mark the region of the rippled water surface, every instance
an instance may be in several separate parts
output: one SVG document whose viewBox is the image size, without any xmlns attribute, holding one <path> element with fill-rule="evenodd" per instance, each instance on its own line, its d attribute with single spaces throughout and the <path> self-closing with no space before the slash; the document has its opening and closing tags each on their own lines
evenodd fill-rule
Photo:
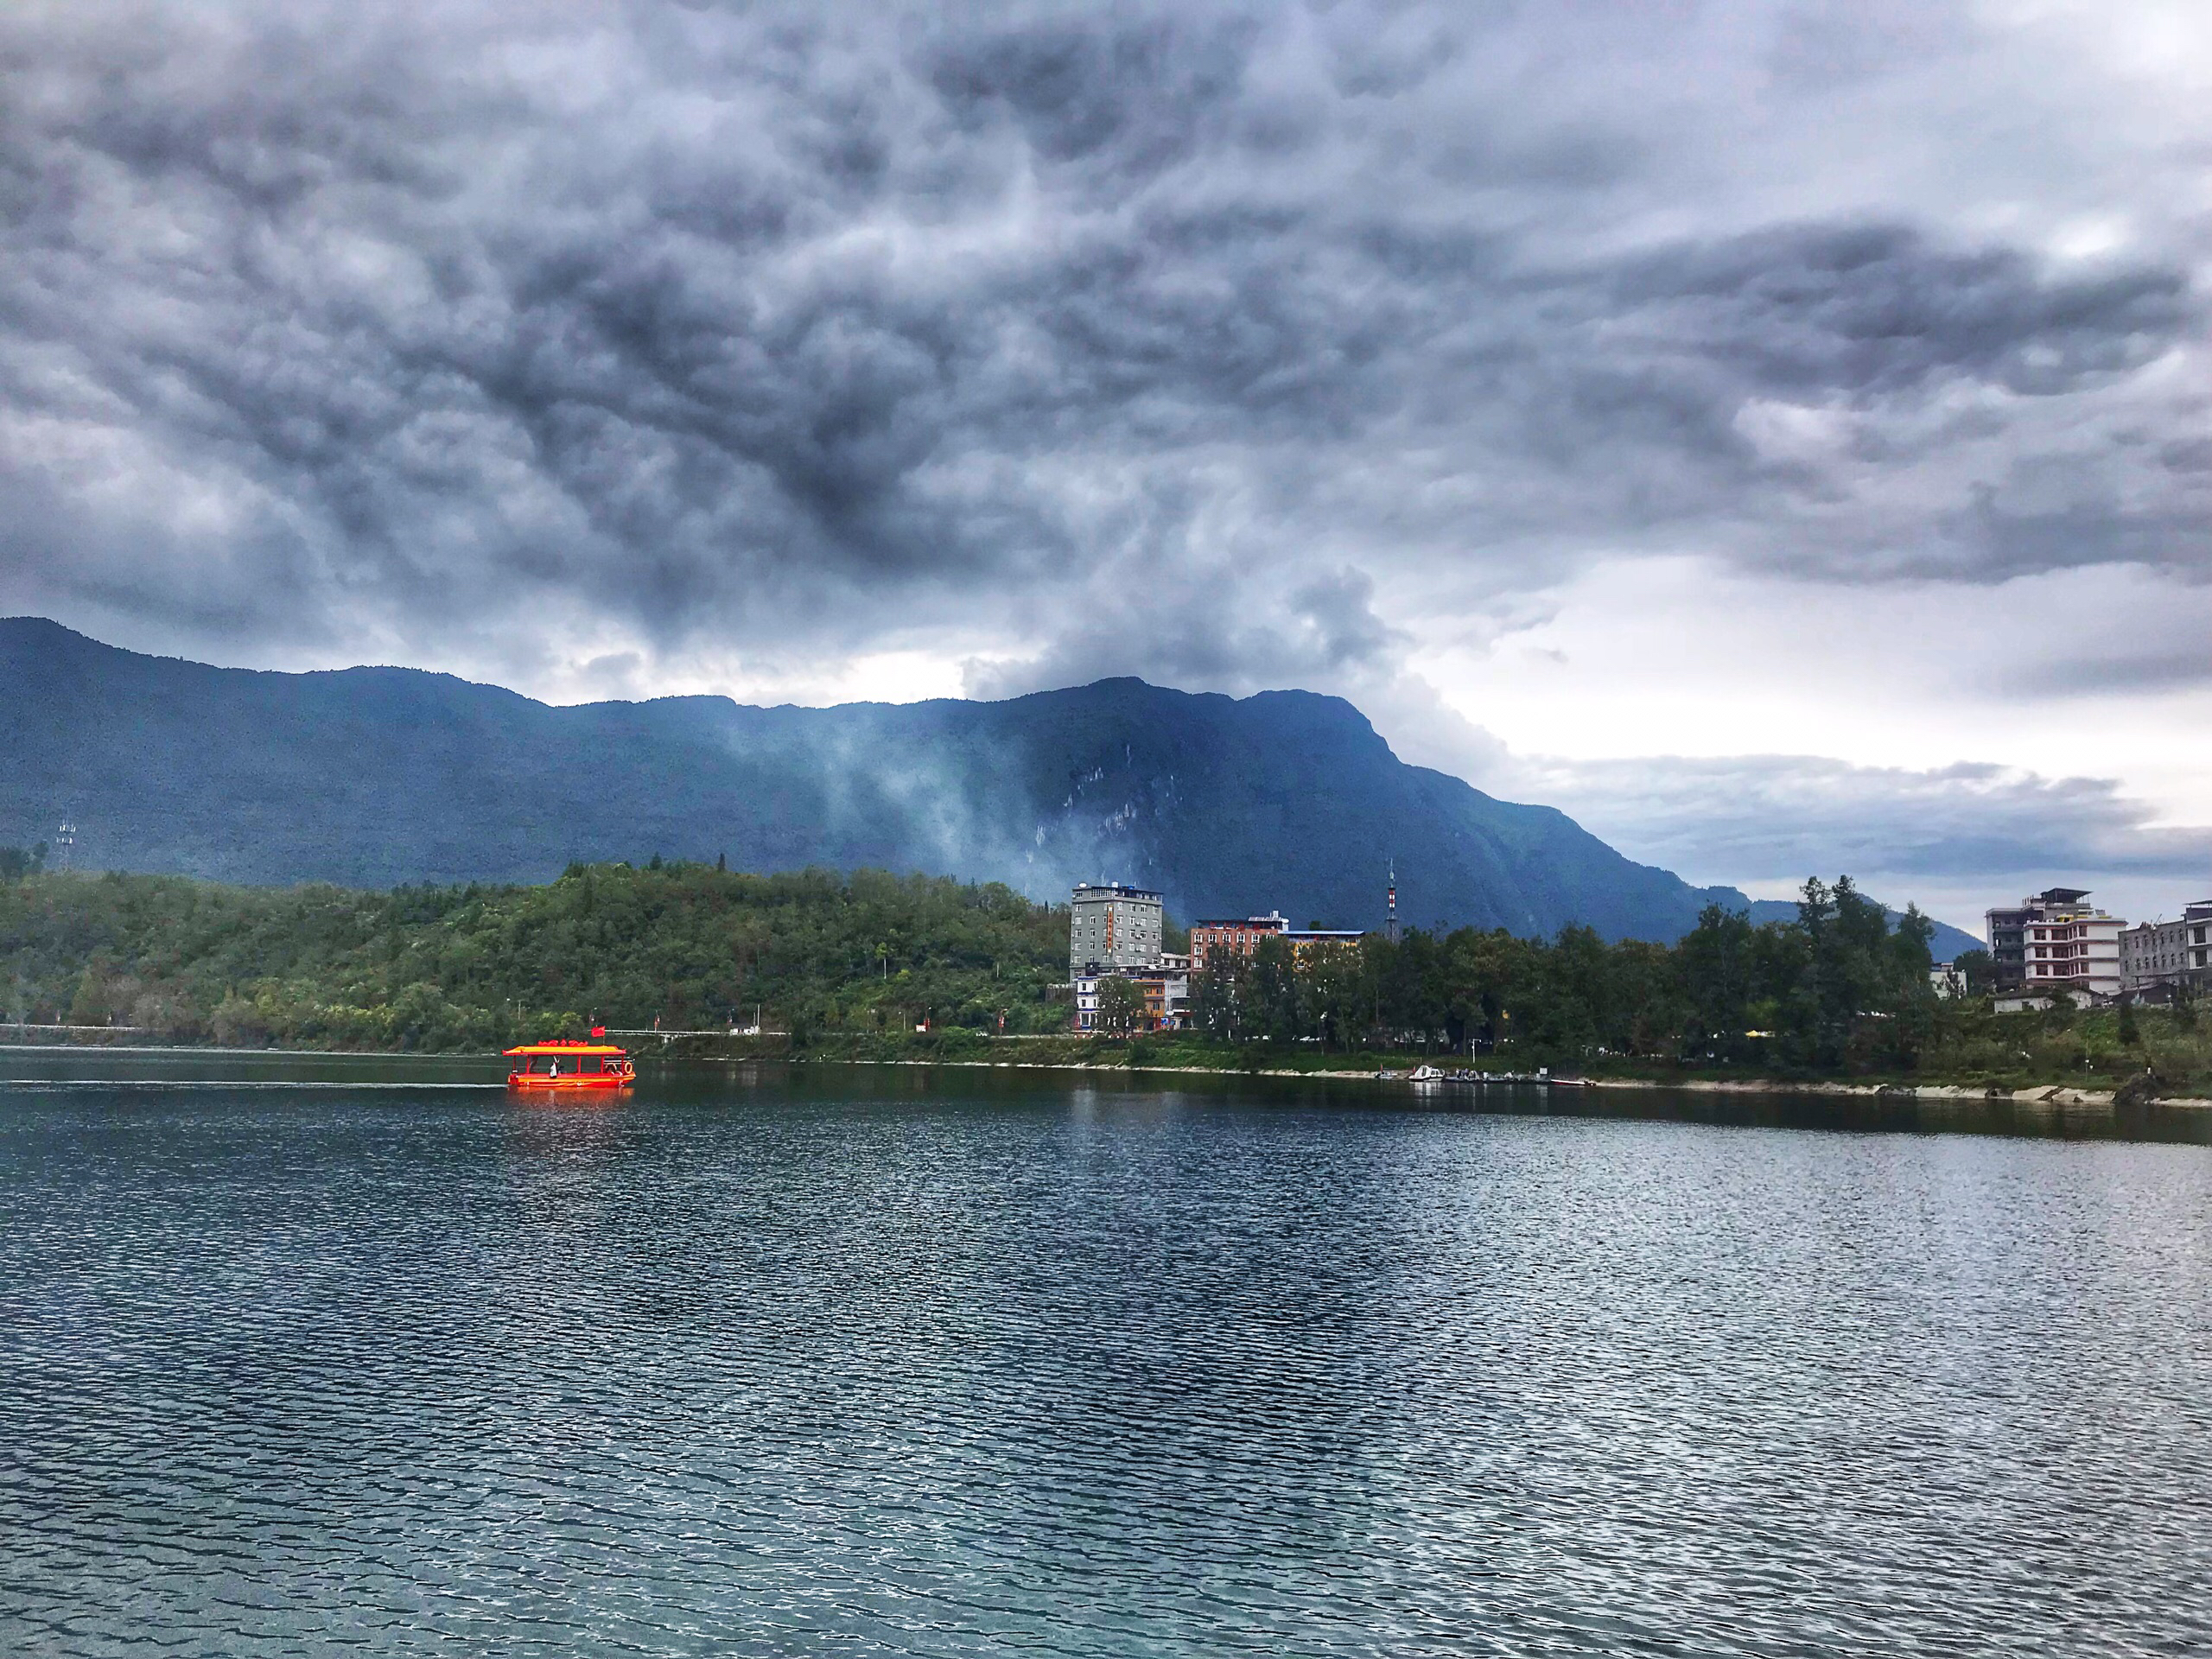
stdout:
<svg viewBox="0 0 2212 1659">
<path fill-rule="evenodd" d="M 2212 1151 L 2205 1147 L 1435 1114 L 1357 1090 L 1122 1090 L 965 1075 L 665 1076 L 613 1107 L 518 1107 L 463 1066 L 188 1085 L 142 1061 L 139 1081 L 0 1083 L 0 1649 L 13 1653 L 841 1653 L 2183 1654 L 2212 1650 Z"/>
</svg>

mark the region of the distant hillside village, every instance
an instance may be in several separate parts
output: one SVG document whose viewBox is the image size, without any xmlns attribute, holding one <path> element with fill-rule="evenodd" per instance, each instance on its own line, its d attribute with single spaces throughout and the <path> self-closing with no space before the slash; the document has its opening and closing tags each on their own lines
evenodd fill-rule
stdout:
<svg viewBox="0 0 2212 1659">
<path fill-rule="evenodd" d="M 2056 887 L 2024 898 L 2018 906 L 1986 912 L 1988 985 L 2000 1009 L 2048 1006 L 2062 995 L 2083 1007 L 2121 1001 L 2171 1002 L 2177 995 L 2212 981 L 2212 899 L 2187 903 L 2177 919 L 2132 925 L 2088 903 L 2088 890 Z M 1959 995 L 1980 988 L 1956 963 L 1937 969 L 1938 992 Z"/>
</svg>

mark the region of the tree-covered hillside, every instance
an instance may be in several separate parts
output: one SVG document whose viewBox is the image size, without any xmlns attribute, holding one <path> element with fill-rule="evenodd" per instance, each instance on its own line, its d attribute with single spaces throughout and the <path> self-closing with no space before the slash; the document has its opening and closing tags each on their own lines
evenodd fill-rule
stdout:
<svg viewBox="0 0 2212 1659">
<path fill-rule="evenodd" d="M 765 1009 L 772 1023 L 872 1030 L 925 1020 L 1020 1030 L 1059 1029 L 1067 1007 L 1047 997 L 1066 975 L 1067 915 L 1000 887 L 869 872 L 759 876 L 677 865 L 577 867 L 545 887 L 409 887 L 379 894 L 315 885 L 281 890 L 225 887 L 174 877 L 45 874 L 0 886 L 0 1003 L 19 1021 L 135 1025 L 175 1040 L 391 1049 L 489 1048 L 524 1035 L 577 1034 L 585 1025 L 725 1029 Z"/>
</svg>

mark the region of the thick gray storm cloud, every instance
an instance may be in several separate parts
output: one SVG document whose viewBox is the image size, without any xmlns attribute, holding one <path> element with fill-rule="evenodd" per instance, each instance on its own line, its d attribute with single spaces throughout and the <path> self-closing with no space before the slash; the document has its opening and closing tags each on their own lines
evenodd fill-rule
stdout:
<svg viewBox="0 0 2212 1659">
<path fill-rule="evenodd" d="M 1008 690 L 1107 671 L 1205 685 L 1395 683 L 1421 616 L 1492 618 L 1602 561 L 1684 555 L 1809 583 L 1981 586 L 2122 563 L 2189 588 L 2212 574 L 2203 202 L 2163 189 L 2158 140 L 2082 137 L 2129 124 L 2063 32 L 1999 29 L 1985 7 L 1839 3 L 1023 7 L 213 3 L 14 7 L 1 19 L 0 601 L 196 655 L 383 657 L 519 674 L 518 615 L 645 668 L 662 655 L 771 664 L 906 642 L 976 661 L 971 687 Z M 2142 669 L 2169 684 L 2212 681 L 2212 656 L 2182 650 Z"/>
</svg>

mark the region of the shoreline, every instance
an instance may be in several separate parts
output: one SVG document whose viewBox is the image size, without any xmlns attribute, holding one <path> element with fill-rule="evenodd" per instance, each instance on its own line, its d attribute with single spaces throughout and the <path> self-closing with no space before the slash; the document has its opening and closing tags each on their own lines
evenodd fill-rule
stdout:
<svg viewBox="0 0 2212 1659">
<path fill-rule="evenodd" d="M 769 1064 L 1086 1072 L 1116 1076 L 1185 1076 L 1395 1084 L 1419 1090 L 1486 1088 L 1675 1092 L 1749 1096 L 1799 1096 L 1859 1100 L 2107 1109 L 2116 1107 L 2115 1090 L 2047 1084 L 2006 1090 L 2001 1086 L 1945 1084 L 1857 1083 L 1834 1079 L 1591 1077 L 1566 1080 L 1479 1083 L 1423 1081 L 1388 1071 L 1107 1064 L 1086 1061 L 1003 1060 L 960 1058 L 706 1055 L 690 1053 L 639 1058 L 721 1065 Z M 500 1058 L 497 1052 L 442 1053 L 325 1049 L 217 1047 L 192 1045 L 83 1042 L 27 1044 L 0 1041 L 0 1053 L 131 1054 L 308 1059 L 378 1059 L 451 1064 Z M 2212 1097 L 2161 1096 L 2141 1103 L 2161 1109 L 2212 1112 Z"/>
<path fill-rule="evenodd" d="M 2053 1084 L 2034 1085 L 2010 1090 L 1997 1087 L 1956 1084 L 1853 1084 L 1837 1080 L 1584 1078 L 1567 1083 L 1560 1080 L 1450 1084 L 1440 1079 L 1416 1083 L 1406 1076 L 1365 1070 L 1346 1071 L 1153 1065 L 1111 1065 L 1072 1062 L 854 1058 L 802 1063 L 866 1065 L 1083 1071 L 1122 1075 L 1208 1076 L 1405 1084 L 1409 1087 L 1496 1088 L 1671 1091 L 1768 1096 L 1794 1095 L 1872 1100 L 2113 1108 L 2116 1091 Z M 2145 1105 L 2212 1112 L 2212 1097 L 2153 1096 Z"/>
</svg>

